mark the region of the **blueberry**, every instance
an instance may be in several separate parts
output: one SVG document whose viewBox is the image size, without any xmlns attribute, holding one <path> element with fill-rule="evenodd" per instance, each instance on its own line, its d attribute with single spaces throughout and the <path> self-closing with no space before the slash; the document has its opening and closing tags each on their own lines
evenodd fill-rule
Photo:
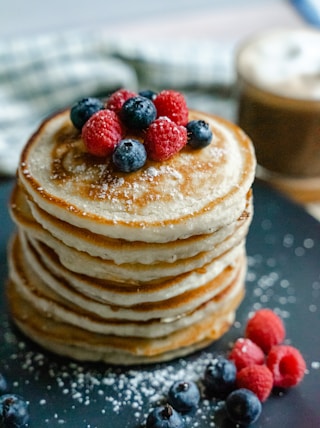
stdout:
<svg viewBox="0 0 320 428">
<path fill-rule="evenodd" d="M 203 120 L 192 120 L 186 125 L 188 138 L 188 143 L 191 147 L 195 149 L 199 148 L 203 148 L 207 146 L 211 143 L 212 137 L 212 132 L 210 128 L 208 123 Z"/>
<path fill-rule="evenodd" d="M 84 98 L 73 105 L 70 112 L 70 118 L 73 124 L 77 129 L 81 130 L 84 125 L 91 116 L 98 111 L 104 109 L 104 105 L 102 101 L 96 98 Z"/>
<path fill-rule="evenodd" d="M 235 386 L 236 376 L 236 367 L 233 361 L 228 360 L 222 356 L 217 356 L 209 363 L 205 371 L 204 378 L 204 383 L 206 387 L 209 394 L 216 397 L 224 397 L 233 390 Z"/>
<path fill-rule="evenodd" d="M 195 410 L 200 400 L 200 394 L 199 389 L 195 383 L 191 381 L 185 382 L 187 381 L 175 381 L 169 390 L 168 397 L 168 401 L 176 411 L 183 413 L 189 412 Z"/>
<path fill-rule="evenodd" d="M 124 124 L 130 128 L 137 130 L 142 130 L 147 128 L 156 117 L 157 112 L 155 106 L 151 100 L 147 98 L 141 96 L 137 96 L 128 99 L 123 105 L 120 113 Z"/>
<path fill-rule="evenodd" d="M 185 428 L 185 423 L 179 413 L 175 410 L 168 404 L 164 406 L 160 406 L 153 409 L 147 418 L 146 424 L 146 428 Z"/>
<path fill-rule="evenodd" d="M 0 396 L 0 428 L 23 428 L 28 426 L 29 420 L 29 411 L 27 402 L 21 396 L 14 394 L 7 394 Z"/>
<path fill-rule="evenodd" d="M 147 154 L 144 145 L 138 141 L 133 139 L 124 139 L 119 142 L 114 149 L 112 157 L 114 165 L 121 171 L 126 172 L 132 172 L 137 170 L 141 168 L 145 163 L 147 158 Z"/>
<path fill-rule="evenodd" d="M 4 376 L 0 373 L 0 395 L 6 392 L 7 388 L 8 388 L 7 383 L 7 382 Z"/>
<path fill-rule="evenodd" d="M 225 404 L 227 413 L 230 419 L 237 424 L 246 425 L 256 422 L 260 415 L 262 410 L 262 406 L 260 401 L 256 395 L 252 391 L 242 388 L 232 392 L 227 398 Z"/>
<path fill-rule="evenodd" d="M 156 97 L 157 96 L 157 92 L 156 92 L 152 90 L 146 89 L 147 90 L 143 90 L 139 91 L 139 95 L 143 97 L 147 98 L 153 101 Z"/>
</svg>

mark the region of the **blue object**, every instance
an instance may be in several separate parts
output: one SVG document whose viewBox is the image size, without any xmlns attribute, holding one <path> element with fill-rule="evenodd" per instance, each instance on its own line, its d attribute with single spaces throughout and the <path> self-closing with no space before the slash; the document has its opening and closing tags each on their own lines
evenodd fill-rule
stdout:
<svg viewBox="0 0 320 428">
<path fill-rule="evenodd" d="M 257 396 L 252 391 L 242 388 L 232 392 L 227 398 L 225 404 L 227 413 L 230 419 L 234 422 L 241 425 L 249 425 L 255 422 L 259 417 L 261 413 L 262 409 L 262 405 Z"/>
<path fill-rule="evenodd" d="M 146 424 L 146 428 L 185 428 L 185 422 L 177 411 L 170 406 L 171 405 L 166 404 L 165 406 L 161 406 L 154 408 L 147 418 Z"/>
<path fill-rule="evenodd" d="M 208 394 L 213 397 L 222 398 L 226 396 L 235 388 L 236 376 L 236 367 L 233 361 L 229 360 L 222 356 L 217 356 L 209 363 L 205 371 L 204 378 L 204 383 L 206 387 Z"/>
<path fill-rule="evenodd" d="M 88 98 L 84 98 L 74 104 L 71 108 L 70 114 L 70 118 L 73 124 L 77 129 L 81 130 L 84 125 L 91 116 L 98 111 L 104 109 L 104 103 L 99 99 L 90 97 Z"/>
<path fill-rule="evenodd" d="M 305 21 L 315 26 L 320 27 L 320 0 L 289 0 L 291 4 L 295 7 L 299 14 L 303 17 Z"/>
<path fill-rule="evenodd" d="M 137 140 L 131 139 L 122 139 L 115 148 L 113 154 L 112 159 L 114 164 L 120 171 L 125 172 L 132 172 L 137 170 L 141 168 L 145 163 L 147 158 L 147 154 L 144 145 Z"/>
<path fill-rule="evenodd" d="M 123 105 L 120 113 L 123 121 L 126 126 L 133 129 L 138 130 L 142 130 L 147 128 L 156 117 L 157 113 L 156 108 L 152 101 L 149 99 L 141 96 L 137 96 L 127 99 Z"/>
<path fill-rule="evenodd" d="M 4 376 L 0 373 L 0 395 L 5 393 L 6 392 L 8 387 L 7 382 Z"/>
<path fill-rule="evenodd" d="M 24 398 L 18 395 L 14 394 L 7 394 L 0 396 L 0 426 L 7 428 L 24 428 L 28 426 L 29 420 L 29 412 L 28 405 Z"/>
<path fill-rule="evenodd" d="M 208 123 L 202 120 L 191 120 L 187 125 L 188 144 L 193 148 L 197 149 L 198 148 L 203 148 L 207 146 L 211 143 L 212 139 L 212 132 L 210 128 Z"/>
<path fill-rule="evenodd" d="M 172 384 L 169 390 L 168 395 L 168 400 L 172 407 L 179 412 L 183 413 L 187 413 L 196 410 L 200 400 L 200 392 L 198 387 L 195 382 L 189 381 L 177 381 Z"/>
</svg>

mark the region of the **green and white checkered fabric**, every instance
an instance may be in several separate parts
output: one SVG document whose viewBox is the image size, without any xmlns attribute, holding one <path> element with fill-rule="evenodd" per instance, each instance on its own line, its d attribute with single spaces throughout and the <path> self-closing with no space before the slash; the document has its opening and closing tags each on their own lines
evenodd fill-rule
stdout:
<svg viewBox="0 0 320 428">
<path fill-rule="evenodd" d="M 165 40 L 156 42 L 148 41 L 141 43 L 125 40 L 111 40 L 102 33 L 88 33 L 71 32 L 60 34 L 51 34 L 29 38 L 0 41 L 0 175 L 14 175 L 22 146 L 44 117 L 56 110 L 67 106 L 84 96 L 105 96 L 116 88 L 125 87 L 136 90 L 142 88 L 158 89 L 171 87 L 197 95 L 193 97 L 194 103 L 201 104 L 202 109 L 207 109 L 208 96 L 214 88 L 230 88 L 234 80 L 232 59 L 233 47 L 229 45 L 224 46 L 207 41 L 178 41 L 169 43 Z"/>
</svg>

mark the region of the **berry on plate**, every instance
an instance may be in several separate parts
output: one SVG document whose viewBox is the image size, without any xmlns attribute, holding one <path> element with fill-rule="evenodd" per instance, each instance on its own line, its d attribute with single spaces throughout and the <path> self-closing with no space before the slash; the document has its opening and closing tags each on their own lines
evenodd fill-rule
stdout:
<svg viewBox="0 0 320 428">
<path fill-rule="evenodd" d="M 306 362 L 298 349 L 288 345 L 278 345 L 273 347 L 272 348 L 267 357 L 266 363 L 273 375 L 274 381 L 274 386 L 285 388 L 292 387 L 300 383 L 304 376 L 306 369 Z"/>
<path fill-rule="evenodd" d="M 6 394 L 1 396 L 0 397 L 0 426 L 6 428 L 23 428 L 28 426 L 29 420 L 29 407 L 27 402 L 21 396 L 14 394 Z"/>
<path fill-rule="evenodd" d="M 119 113 L 124 124 L 129 128 L 135 130 L 142 130 L 147 128 L 155 119 L 157 114 L 156 109 L 153 103 L 150 99 L 141 96 L 137 96 L 128 99 L 123 105 Z"/>
<path fill-rule="evenodd" d="M 179 92 L 172 90 L 163 90 L 157 95 L 153 101 L 156 107 L 157 111 L 157 117 L 166 116 L 179 125 L 186 126 L 188 121 L 188 109 L 186 101 L 183 95 Z"/>
<path fill-rule="evenodd" d="M 137 140 L 131 139 L 123 139 L 116 145 L 113 152 L 112 159 L 114 164 L 120 171 L 127 172 L 132 172 L 137 170 L 141 168 L 145 164 L 147 157 L 146 151 L 144 145 Z"/>
<path fill-rule="evenodd" d="M 123 132 L 121 123 L 117 115 L 114 111 L 105 109 L 97 112 L 86 122 L 82 130 L 82 138 L 89 153 L 96 156 L 104 157 L 112 154 L 114 148 L 121 139 Z"/>
<path fill-rule="evenodd" d="M 146 424 L 146 428 L 185 428 L 185 423 L 179 413 L 168 404 L 164 406 L 160 406 L 153 409 L 147 418 Z"/>
<path fill-rule="evenodd" d="M 256 395 L 252 391 L 242 388 L 234 391 L 227 397 L 225 405 L 227 413 L 230 419 L 234 422 L 241 425 L 249 425 L 257 421 L 260 415 L 262 410 L 262 406 L 260 401 Z"/>
<path fill-rule="evenodd" d="M 126 101 L 130 98 L 137 96 L 137 93 L 133 91 L 126 89 L 119 89 L 111 94 L 106 103 L 106 108 L 107 108 L 116 112 L 117 113 L 119 113 L 125 101 Z"/>
<path fill-rule="evenodd" d="M 166 117 L 162 117 L 157 119 L 151 123 L 146 132 L 144 143 L 149 158 L 156 161 L 161 161 L 166 160 L 181 150 L 187 144 L 187 132 L 185 127 L 177 125 L 176 123 Z"/>
<path fill-rule="evenodd" d="M 203 120 L 192 120 L 186 125 L 188 138 L 188 143 L 193 149 L 203 148 L 207 146 L 211 143 L 212 139 L 212 132 L 208 123 Z"/>
<path fill-rule="evenodd" d="M 272 390 L 273 384 L 273 376 L 271 372 L 266 365 L 251 365 L 240 370 L 237 374 L 236 382 L 238 388 L 245 388 L 255 393 L 261 402 L 266 401 L 270 394 Z"/>
<path fill-rule="evenodd" d="M 196 409 L 199 403 L 200 399 L 200 392 L 198 386 L 194 382 L 190 381 L 177 381 L 172 384 L 169 390 L 168 395 L 168 402 L 173 408 L 179 412 L 184 413 L 190 412 Z"/>
<path fill-rule="evenodd" d="M 261 348 L 251 340 L 247 338 L 238 338 L 232 348 L 228 358 L 234 362 L 238 371 L 245 367 L 256 364 L 263 364 L 265 360 L 265 356 Z"/>
<path fill-rule="evenodd" d="M 204 383 L 206 387 L 209 394 L 215 397 L 224 397 L 234 389 L 236 380 L 236 368 L 235 364 L 231 361 L 222 356 L 217 356 L 210 362 L 206 368 L 204 376 Z"/>
<path fill-rule="evenodd" d="M 84 98 L 76 103 L 71 107 L 70 114 L 70 118 L 73 124 L 77 129 L 81 130 L 89 118 L 95 113 L 100 110 L 104 109 L 104 105 L 102 101 L 96 98 L 88 97 L 90 98 Z"/>
<path fill-rule="evenodd" d="M 282 319 L 274 312 L 270 309 L 262 309 L 257 311 L 256 311 L 252 318 L 249 319 L 245 330 L 245 336 L 250 339 L 255 343 L 267 354 L 272 346 L 280 344 L 284 339 L 286 334 L 284 325 Z"/>
</svg>

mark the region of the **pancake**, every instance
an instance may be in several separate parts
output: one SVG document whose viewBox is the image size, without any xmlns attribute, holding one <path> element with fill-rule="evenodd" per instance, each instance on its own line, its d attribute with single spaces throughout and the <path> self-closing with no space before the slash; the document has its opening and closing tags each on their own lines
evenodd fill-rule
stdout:
<svg viewBox="0 0 320 428">
<path fill-rule="evenodd" d="M 243 257 L 237 261 L 237 266 L 228 269 L 213 282 L 199 289 L 184 293 L 175 298 L 148 304 L 142 304 L 124 308 L 120 306 L 102 305 L 80 297 L 65 299 L 59 292 L 60 285 L 53 284 L 43 270 L 37 272 L 23 259 L 24 249 L 19 247 L 19 240 L 14 243 L 10 278 L 13 282 L 15 290 L 32 306 L 44 314 L 49 313 L 51 317 L 68 324 L 79 326 L 94 333 L 112 334 L 116 336 L 134 336 L 155 338 L 168 334 L 197 322 L 218 311 L 220 307 L 231 301 L 242 291 L 245 266 Z"/>
<path fill-rule="evenodd" d="M 78 130 L 72 125 L 68 108 L 47 118 L 27 143 L 21 155 L 16 184 L 11 197 L 10 213 L 18 229 L 8 249 L 9 273 L 7 296 L 13 320 L 24 334 L 48 350 L 78 360 L 103 361 L 110 364 L 130 364 L 159 362 L 182 356 L 208 345 L 227 331 L 234 320 L 236 311 L 245 293 L 246 257 L 245 244 L 253 213 L 252 185 L 256 163 L 251 141 L 238 127 L 219 117 L 189 110 L 189 120 L 205 120 L 213 131 L 212 143 L 196 151 L 188 145 L 166 161 L 146 161 L 145 165 L 136 171 L 128 173 L 121 172 L 114 167 L 110 156 L 99 158 L 88 153 Z M 133 136 L 128 129 L 126 137 Z"/>
<path fill-rule="evenodd" d="M 183 315 L 191 312 L 201 305 L 215 298 L 234 282 L 240 276 L 243 280 L 244 262 L 243 254 L 235 260 L 234 265 L 226 267 L 221 274 L 208 283 L 194 289 L 182 292 L 178 295 L 170 298 L 163 292 L 164 300 L 159 300 L 155 302 L 147 302 L 131 305 L 125 305 L 93 301 L 89 298 L 80 294 L 72 289 L 67 282 L 51 274 L 36 257 L 36 255 L 31 248 L 17 240 L 14 245 L 12 252 L 13 256 L 11 259 L 11 279 L 22 287 L 30 289 L 33 294 L 39 292 L 43 295 L 49 294 L 48 302 L 55 301 L 61 302 L 65 305 L 74 307 L 75 306 L 83 311 L 92 313 L 96 317 L 111 320 L 119 320 L 146 321 L 159 318 L 163 320 L 173 319 L 176 317 L 181 319 Z M 27 258 L 23 257 L 27 250 Z M 31 302 L 38 300 L 30 298 Z"/>
<path fill-rule="evenodd" d="M 94 361 L 101 360 L 113 364 L 124 364 L 145 363 L 165 360 L 184 355 L 202 347 L 219 338 L 232 324 L 235 315 L 234 310 L 239 304 L 243 297 L 243 287 L 229 304 L 225 304 L 218 310 L 196 323 L 165 336 L 152 338 L 142 338 L 134 336 L 124 336 L 106 335 L 90 332 L 78 326 L 64 323 L 38 310 L 26 300 L 11 285 L 8 295 L 12 314 L 19 328 L 35 341 L 51 351 L 74 358 L 83 359 L 81 355 L 85 355 L 84 359 Z"/>
<path fill-rule="evenodd" d="M 170 242 L 170 249 L 168 243 L 145 243 L 140 241 L 130 242 L 120 239 L 112 239 L 91 232 L 86 229 L 76 227 L 50 215 L 41 209 L 31 200 L 28 197 L 22 186 L 16 186 L 13 192 L 11 200 L 11 213 L 17 223 L 26 229 L 32 228 L 39 237 L 41 232 L 45 243 L 52 236 L 68 246 L 87 253 L 94 257 L 100 257 L 108 260 L 112 260 L 117 264 L 138 262 L 136 263 L 150 264 L 159 261 L 170 262 L 174 262 L 179 259 L 184 258 L 191 257 L 214 246 L 233 234 L 238 227 L 246 220 L 250 221 L 252 214 L 252 195 L 250 190 L 247 196 L 247 202 L 245 210 L 243 211 L 237 221 L 220 228 L 213 233 L 202 235 L 196 235 L 191 237 Z M 49 233 L 46 234 L 40 230 L 39 225 Z"/>
<path fill-rule="evenodd" d="M 202 150 L 193 150 L 187 147 L 177 155 L 164 162 L 147 161 L 144 167 L 130 174 L 121 173 L 114 168 L 110 159 L 92 157 L 86 151 L 79 133 L 73 126 L 69 118 L 69 111 L 65 110 L 46 120 L 29 141 L 22 154 L 18 175 L 22 184 L 37 206 L 53 216 L 73 225 L 108 237 L 130 241 L 157 242 L 168 242 L 196 235 L 210 233 L 238 219 L 246 207 L 246 196 L 254 179 L 255 163 L 253 148 L 249 139 L 239 128 L 220 118 L 202 113 L 190 111 L 189 120 L 202 119 L 209 123 L 214 135 L 214 141 Z"/>
</svg>

